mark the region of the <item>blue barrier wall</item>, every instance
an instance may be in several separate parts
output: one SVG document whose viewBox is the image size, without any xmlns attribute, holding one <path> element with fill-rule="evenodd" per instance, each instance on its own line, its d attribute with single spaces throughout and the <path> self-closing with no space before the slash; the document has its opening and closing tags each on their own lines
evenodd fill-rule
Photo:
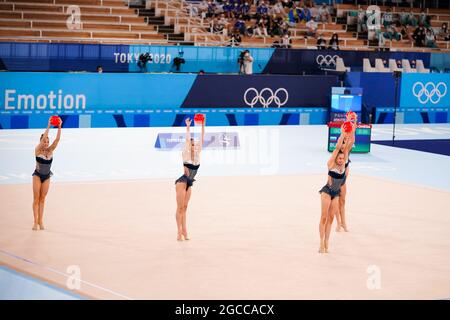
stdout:
<svg viewBox="0 0 450 320">
<path fill-rule="evenodd" d="M 412 107 L 425 109 L 430 108 L 446 108 L 450 107 L 450 94 L 448 89 L 450 89 L 450 74 L 440 74 L 436 73 L 434 74 L 404 74 L 402 77 L 401 90 L 400 107 Z"/>
<path fill-rule="evenodd" d="M 208 75 L 197 77 L 182 106 L 183 107 L 306 107 L 329 106 L 331 93 L 331 88 L 338 85 L 338 76 L 303 76 L 269 75 L 237 76 L 233 75 Z"/>
<path fill-rule="evenodd" d="M 398 81 L 398 101 L 395 105 L 395 82 L 393 73 L 348 73 L 346 80 L 348 86 L 363 87 L 363 102 L 369 110 L 375 109 L 375 123 L 392 123 L 394 115 L 394 106 L 398 106 L 396 118 L 396 123 L 445 123 L 450 122 L 450 92 L 447 91 L 450 86 L 450 74 L 442 74 L 438 73 L 422 74 L 404 73 Z"/>
<path fill-rule="evenodd" d="M 49 115 L 58 114 L 63 118 L 65 127 L 183 126 L 185 117 L 200 112 L 208 114 L 208 125 L 279 125 L 322 124 L 327 122 L 329 99 L 323 98 L 329 96 L 331 87 L 337 85 L 337 76 L 277 76 L 265 75 L 243 76 L 175 74 L 162 74 L 80 73 L 39 73 L 23 72 L 13 73 L 0 73 L 0 92 L 3 96 L 0 102 L 0 127 L 4 129 L 15 128 L 38 128 L 46 126 Z M 254 102 L 252 109 L 247 101 Z"/>
<path fill-rule="evenodd" d="M 346 81 L 348 86 L 353 87 L 359 87 L 363 88 L 363 98 L 362 103 L 369 108 L 388 107 L 393 107 L 395 104 L 395 83 L 393 73 L 373 73 L 355 72 L 347 73 Z"/>
<path fill-rule="evenodd" d="M 182 57 L 186 63 L 181 65 L 180 71 L 196 73 L 201 70 L 211 73 L 238 73 L 239 69 L 238 58 L 240 54 L 246 48 L 216 47 L 174 46 L 155 46 L 133 45 L 128 48 L 131 55 L 119 55 L 115 54 L 114 61 L 122 65 L 128 63 L 130 72 L 140 72 L 141 70 L 136 63 L 137 59 L 141 53 L 149 53 L 153 60 L 147 64 L 147 72 L 175 72 L 176 70 L 173 64 L 173 59 L 177 57 Z M 262 73 L 274 51 L 272 48 L 252 48 L 251 53 L 254 60 L 253 69 L 253 73 Z"/>
<path fill-rule="evenodd" d="M 49 115 L 58 114 L 63 118 L 65 127 L 183 126 L 185 117 L 199 112 L 207 114 L 209 125 L 278 125 L 323 124 L 327 122 L 331 88 L 338 85 L 338 76 L 238 75 L 149 74 L 137 73 L 130 74 L 116 73 L 68 73 L 6 72 L 0 74 L 0 128 L 45 128 Z M 397 123 L 441 123 L 450 122 L 450 99 L 448 89 L 450 85 L 450 74 L 404 74 L 399 81 L 398 92 L 399 101 Z M 392 123 L 395 103 L 394 77 L 392 73 L 349 73 L 346 80 L 348 86 L 363 87 L 363 103 L 375 112 L 374 123 Z"/>
<path fill-rule="evenodd" d="M 237 59 L 241 51 L 246 48 L 236 47 L 156 46 L 140 45 L 108 45 L 86 44 L 44 43 L 0 43 L 0 68 L 12 71 L 94 71 L 98 65 L 102 65 L 105 72 L 137 72 L 141 71 L 137 64 L 140 53 L 149 53 L 153 60 L 147 64 L 147 72 L 175 72 L 173 61 L 181 53 L 186 62 L 181 67 L 181 72 L 189 72 L 196 73 L 202 69 L 210 73 L 238 73 Z M 334 69 L 337 56 L 343 58 L 346 65 L 351 67 L 352 71 L 362 71 L 363 58 L 368 58 L 373 65 L 376 58 L 387 59 L 420 59 L 424 61 L 425 66 L 440 69 L 450 68 L 450 54 L 438 53 L 402 52 L 386 52 L 334 50 L 284 49 L 260 48 L 248 48 L 255 60 L 253 65 L 254 73 L 293 74 L 300 74 L 304 72 L 317 73 L 323 68 Z"/>
<path fill-rule="evenodd" d="M 405 59 L 413 60 L 418 59 L 423 60 L 425 66 L 429 67 L 430 61 L 430 53 L 408 52 L 390 52 L 386 51 L 382 52 L 364 51 L 336 50 L 319 50 L 297 49 L 288 50 L 284 49 L 276 49 L 263 72 L 265 73 L 296 74 L 304 72 L 317 72 L 322 69 L 335 69 L 336 59 L 339 57 L 343 59 L 346 66 L 351 68 L 351 71 L 362 71 L 363 67 L 363 59 L 368 58 L 373 66 L 375 63 L 375 59 L 385 59 L 383 60 L 394 59 L 398 60 Z"/>
<path fill-rule="evenodd" d="M 432 53 L 431 56 L 430 63 L 430 67 L 443 71 L 448 72 L 450 71 L 450 54 L 446 53 Z"/>
</svg>

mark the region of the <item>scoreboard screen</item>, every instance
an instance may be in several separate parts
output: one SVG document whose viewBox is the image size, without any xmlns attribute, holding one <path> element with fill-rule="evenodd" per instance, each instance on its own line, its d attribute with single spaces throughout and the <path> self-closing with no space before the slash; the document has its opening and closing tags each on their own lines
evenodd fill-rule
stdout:
<svg viewBox="0 0 450 320">
<path fill-rule="evenodd" d="M 355 136 L 355 142 L 351 152 L 356 153 L 366 153 L 370 152 L 371 138 L 371 132 L 372 126 L 369 124 L 358 124 L 356 129 Z M 337 141 L 341 133 L 341 128 L 342 122 L 329 122 L 328 125 L 328 151 L 331 152 L 335 149 Z"/>
</svg>

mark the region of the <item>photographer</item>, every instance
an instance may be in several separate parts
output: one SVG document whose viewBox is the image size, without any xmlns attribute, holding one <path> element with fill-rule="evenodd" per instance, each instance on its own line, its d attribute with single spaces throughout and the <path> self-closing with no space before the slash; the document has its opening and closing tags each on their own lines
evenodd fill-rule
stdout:
<svg viewBox="0 0 450 320">
<path fill-rule="evenodd" d="M 140 55 L 137 64 L 141 72 L 147 72 L 147 64 L 148 62 L 153 60 L 149 53 L 144 53 Z"/>
<path fill-rule="evenodd" d="M 183 63 L 184 65 L 186 61 L 185 60 L 183 57 L 184 53 L 182 50 L 179 50 L 178 55 L 173 61 L 173 67 L 175 67 L 175 72 L 180 72 L 181 66 Z"/>
<path fill-rule="evenodd" d="M 250 54 L 249 50 L 242 51 L 238 59 L 239 67 L 239 74 L 244 74 L 249 75 L 253 73 L 253 58 Z"/>
</svg>

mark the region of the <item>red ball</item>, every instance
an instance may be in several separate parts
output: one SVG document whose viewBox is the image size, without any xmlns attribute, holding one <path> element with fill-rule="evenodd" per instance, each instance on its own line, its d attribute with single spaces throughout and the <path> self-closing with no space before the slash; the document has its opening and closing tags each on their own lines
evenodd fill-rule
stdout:
<svg viewBox="0 0 450 320">
<path fill-rule="evenodd" d="M 194 118 L 194 122 L 197 123 L 201 123 L 201 124 L 203 123 L 205 119 L 205 115 L 203 114 L 195 114 Z"/>
<path fill-rule="evenodd" d="M 353 129 L 352 123 L 350 121 L 346 121 L 345 123 L 344 121 L 343 128 L 344 132 L 348 133 L 352 131 Z"/>
<path fill-rule="evenodd" d="M 58 126 L 61 120 L 58 116 L 51 116 L 50 121 L 51 125 L 56 126 Z"/>
</svg>

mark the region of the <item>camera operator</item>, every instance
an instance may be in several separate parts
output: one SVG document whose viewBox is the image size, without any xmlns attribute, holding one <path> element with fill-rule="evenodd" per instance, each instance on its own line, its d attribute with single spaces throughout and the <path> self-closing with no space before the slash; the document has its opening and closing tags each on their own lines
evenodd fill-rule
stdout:
<svg viewBox="0 0 450 320">
<path fill-rule="evenodd" d="M 138 66 L 141 72 L 147 72 L 147 64 L 149 61 L 153 61 L 153 60 L 150 54 L 148 52 L 146 53 L 140 54 L 139 59 L 137 63 Z"/>
<path fill-rule="evenodd" d="M 245 74 L 249 75 L 253 73 L 253 58 L 250 54 L 249 50 L 244 50 L 246 51 L 242 51 L 238 59 L 239 67 L 239 73 L 241 74 Z"/>
<path fill-rule="evenodd" d="M 181 48 L 178 53 L 178 55 L 173 61 L 173 65 L 175 68 L 175 70 L 176 72 L 180 72 L 181 65 L 186 63 L 184 62 L 186 62 L 184 58 L 183 57 L 184 53 Z"/>
</svg>

